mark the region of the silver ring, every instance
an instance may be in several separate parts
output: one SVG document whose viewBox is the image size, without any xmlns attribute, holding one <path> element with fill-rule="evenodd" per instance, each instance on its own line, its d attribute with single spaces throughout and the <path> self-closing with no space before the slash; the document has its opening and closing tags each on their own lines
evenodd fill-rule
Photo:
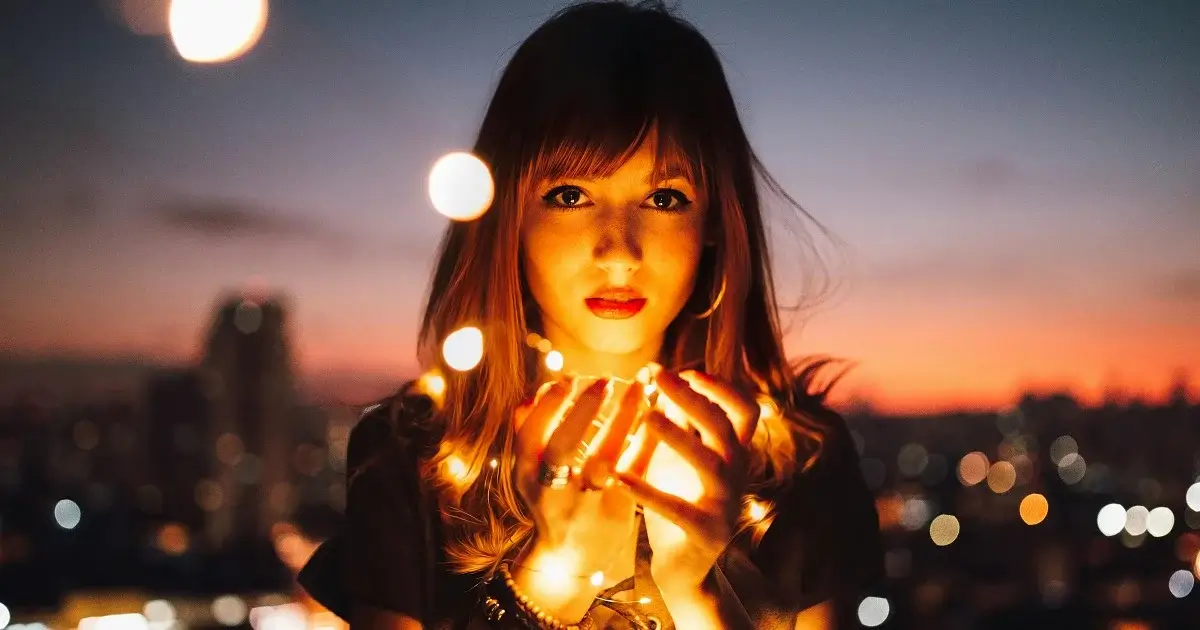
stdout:
<svg viewBox="0 0 1200 630">
<path fill-rule="evenodd" d="M 572 475 L 572 469 L 570 465 L 553 465 L 543 460 L 539 462 L 538 471 L 538 483 L 543 486 L 552 489 L 560 489 L 567 486 Z"/>
</svg>

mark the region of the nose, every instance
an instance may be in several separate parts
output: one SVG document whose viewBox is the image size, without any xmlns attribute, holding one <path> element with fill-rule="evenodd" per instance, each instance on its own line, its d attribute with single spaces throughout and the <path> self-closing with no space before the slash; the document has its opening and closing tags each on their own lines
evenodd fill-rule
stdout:
<svg viewBox="0 0 1200 630">
<path fill-rule="evenodd" d="M 632 211 L 621 208 L 597 214 L 597 227 L 598 237 L 593 251 L 593 255 L 596 265 L 606 273 L 613 284 L 624 284 L 640 268 L 643 256 L 642 245 L 642 223 L 636 210 Z"/>
</svg>

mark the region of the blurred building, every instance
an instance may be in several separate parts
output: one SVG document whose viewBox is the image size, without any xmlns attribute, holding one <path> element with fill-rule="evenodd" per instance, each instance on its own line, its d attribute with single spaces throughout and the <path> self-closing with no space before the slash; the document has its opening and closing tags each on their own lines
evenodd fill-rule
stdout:
<svg viewBox="0 0 1200 630">
<path fill-rule="evenodd" d="M 292 373 L 283 306 L 277 299 L 252 300 L 239 297 L 224 303 L 217 312 L 198 373 L 206 396 L 208 417 L 202 440 L 211 456 L 211 477 L 196 488 L 197 500 L 208 513 L 204 533 L 209 544 L 218 548 L 238 539 L 269 538 L 274 524 L 290 519 L 297 499 L 291 460 L 299 441 L 293 422 L 300 404 Z"/>
</svg>

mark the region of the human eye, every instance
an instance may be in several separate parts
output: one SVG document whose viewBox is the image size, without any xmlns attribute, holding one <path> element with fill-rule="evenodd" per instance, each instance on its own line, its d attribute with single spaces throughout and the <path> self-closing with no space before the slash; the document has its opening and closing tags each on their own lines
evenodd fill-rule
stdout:
<svg viewBox="0 0 1200 630">
<path fill-rule="evenodd" d="M 562 185 L 552 189 L 542 196 L 542 200 L 548 205 L 561 208 L 575 208 L 584 207 L 591 204 L 591 200 L 587 197 L 579 187 L 570 185 Z"/>
<path fill-rule="evenodd" d="M 678 190 L 669 188 L 663 188 L 655 191 L 648 197 L 643 207 L 648 207 L 658 211 L 669 212 L 676 212 L 681 211 L 691 205 L 692 201 L 683 193 Z"/>
</svg>

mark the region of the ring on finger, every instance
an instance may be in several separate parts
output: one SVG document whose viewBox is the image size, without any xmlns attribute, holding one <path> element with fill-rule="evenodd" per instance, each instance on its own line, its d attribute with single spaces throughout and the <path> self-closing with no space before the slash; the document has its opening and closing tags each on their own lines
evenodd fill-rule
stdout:
<svg viewBox="0 0 1200 630">
<path fill-rule="evenodd" d="M 572 466 L 564 464 L 554 464 L 541 460 L 538 467 L 538 483 L 546 488 L 555 489 L 565 488 L 569 483 L 572 476 Z"/>
</svg>

